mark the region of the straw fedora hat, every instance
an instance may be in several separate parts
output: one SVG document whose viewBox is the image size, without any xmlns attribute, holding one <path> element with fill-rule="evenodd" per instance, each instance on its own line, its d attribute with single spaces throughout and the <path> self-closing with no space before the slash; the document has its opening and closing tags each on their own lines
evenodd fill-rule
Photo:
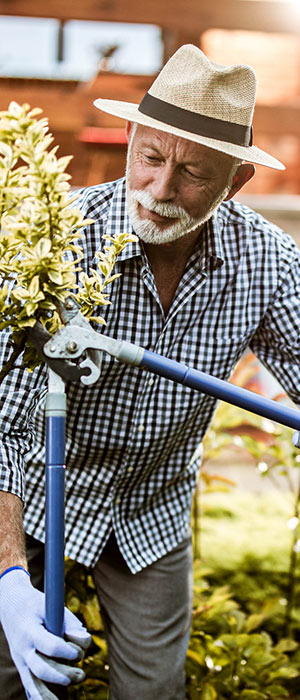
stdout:
<svg viewBox="0 0 300 700">
<path fill-rule="evenodd" d="M 212 61 L 196 46 L 187 44 L 180 47 L 162 69 L 139 105 L 129 102 L 99 98 L 93 103 L 97 108 L 113 115 L 187 139 L 246 161 L 281 170 L 285 169 L 284 165 L 278 160 L 252 144 L 252 118 L 255 104 L 256 86 L 256 78 L 253 69 L 246 65 L 223 66 Z"/>
</svg>

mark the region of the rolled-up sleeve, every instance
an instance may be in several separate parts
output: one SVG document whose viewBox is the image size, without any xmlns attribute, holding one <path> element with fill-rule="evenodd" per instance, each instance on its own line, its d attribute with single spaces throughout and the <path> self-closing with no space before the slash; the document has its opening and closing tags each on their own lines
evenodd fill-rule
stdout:
<svg viewBox="0 0 300 700">
<path fill-rule="evenodd" d="M 34 415 L 37 404 L 42 398 L 46 390 L 46 371 L 44 365 L 31 372 L 21 366 L 21 359 L 18 358 L 16 365 L 0 384 L 0 490 L 11 492 L 25 500 L 24 457 L 31 450 L 34 440 Z M 8 332 L 2 330 L 0 341 L 0 367 L 4 366 L 12 352 L 12 347 L 10 343 L 10 336 Z"/>
<path fill-rule="evenodd" d="M 273 374 L 295 404 L 300 404 L 300 280 L 300 252 L 296 245 L 291 242 L 288 250 L 284 246 L 280 262 L 280 274 L 281 280 L 256 333 L 251 341 L 251 348 L 261 361 Z"/>
</svg>

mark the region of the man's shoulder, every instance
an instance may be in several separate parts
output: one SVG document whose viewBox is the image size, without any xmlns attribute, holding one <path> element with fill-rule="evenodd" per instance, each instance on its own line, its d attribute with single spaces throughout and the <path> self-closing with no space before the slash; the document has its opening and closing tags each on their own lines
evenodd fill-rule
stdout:
<svg viewBox="0 0 300 700">
<path fill-rule="evenodd" d="M 124 197 L 123 193 L 125 185 L 124 184 L 124 178 L 119 179 L 114 181 L 98 184 L 80 189 L 75 192 L 78 198 L 76 204 L 84 213 L 84 215 L 92 217 L 93 215 L 104 216 L 109 211 L 113 197 L 119 195 L 120 201 L 123 201 Z"/>
<path fill-rule="evenodd" d="M 221 219 L 223 226 L 231 230 L 236 237 L 240 237 L 244 236 L 248 243 L 257 246 L 276 248 L 278 250 L 286 249 L 300 252 L 293 238 L 277 225 L 273 222 L 267 219 L 261 214 L 245 204 L 233 200 L 229 200 L 222 203 L 219 209 L 218 215 Z"/>
<path fill-rule="evenodd" d="M 230 224 L 237 226 L 246 226 L 252 229 L 263 227 L 269 229 L 280 230 L 275 224 L 265 218 L 264 216 L 247 205 L 232 199 L 222 203 L 220 207 L 220 214 L 223 220 Z"/>
</svg>

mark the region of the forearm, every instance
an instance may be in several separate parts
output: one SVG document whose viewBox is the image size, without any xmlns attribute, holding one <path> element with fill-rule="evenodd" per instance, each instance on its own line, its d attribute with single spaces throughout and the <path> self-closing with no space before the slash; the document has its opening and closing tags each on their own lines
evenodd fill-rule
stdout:
<svg viewBox="0 0 300 700">
<path fill-rule="evenodd" d="M 0 491 L 0 574 L 9 567 L 16 566 L 20 566 L 27 568 L 26 550 L 25 543 L 25 537 L 23 527 L 23 505 L 21 500 L 13 494 L 4 491 Z"/>
</svg>

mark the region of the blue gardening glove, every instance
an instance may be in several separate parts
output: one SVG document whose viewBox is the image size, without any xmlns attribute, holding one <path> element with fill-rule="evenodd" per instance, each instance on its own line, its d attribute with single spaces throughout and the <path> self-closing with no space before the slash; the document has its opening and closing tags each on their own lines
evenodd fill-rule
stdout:
<svg viewBox="0 0 300 700">
<path fill-rule="evenodd" d="M 56 700 L 56 696 L 45 686 L 44 682 L 59 684 L 66 686 L 72 683 L 79 683 L 85 678 L 83 670 L 70 664 L 79 660 L 83 657 L 83 650 L 89 646 L 91 637 L 76 617 L 65 607 L 64 639 L 57 636 L 47 631 L 44 625 L 45 613 L 45 595 L 32 586 L 29 576 L 23 568 L 13 568 L 0 577 L 0 620 L 9 645 L 11 655 L 19 673 L 28 698 L 32 700 Z"/>
</svg>

